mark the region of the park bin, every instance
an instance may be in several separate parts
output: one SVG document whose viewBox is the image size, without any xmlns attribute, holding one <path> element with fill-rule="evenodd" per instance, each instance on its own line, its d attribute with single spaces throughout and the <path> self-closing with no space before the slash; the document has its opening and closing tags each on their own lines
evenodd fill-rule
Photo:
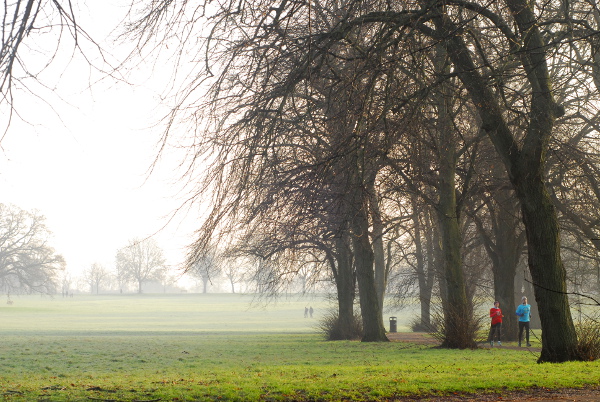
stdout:
<svg viewBox="0 0 600 402">
<path fill-rule="evenodd" d="M 389 332 L 393 333 L 397 332 L 397 318 L 395 317 L 390 317 L 390 330 Z"/>
</svg>

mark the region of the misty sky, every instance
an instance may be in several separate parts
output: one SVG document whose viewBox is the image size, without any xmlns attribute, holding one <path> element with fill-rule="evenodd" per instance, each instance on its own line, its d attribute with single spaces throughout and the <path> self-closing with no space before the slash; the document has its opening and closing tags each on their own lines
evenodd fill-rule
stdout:
<svg viewBox="0 0 600 402">
<path fill-rule="evenodd" d="M 171 265 L 177 265 L 184 257 L 184 248 L 189 242 L 196 223 L 191 215 L 178 215 L 166 228 L 162 229 L 171 213 L 181 204 L 180 185 L 174 184 L 178 176 L 176 167 L 182 156 L 168 152 L 153 173 L 148 177 L 148 170 L 157 153 L 157 145 L 161 132 L 160 127 L 151 128 L 166 109 L 160 106 L 159 98 L 164 79 L 159 71 L 141 71 L 138 76 L 129 77 L 128 83 L 106 80 L 87 87 L 97 77 L 84 62 L 67 52 L 46 75 L 57 89 L 51 93 L 45 90 L 43 101 L 23 93 L 16 93 L 16 106 L 21 116 L 15 117 L 0 146 L 0 191 L 3 203 L 11 203 L 25 210 L 37 209 L 46 216 L 49 229 L 54 233 L 53 247 L 66 258 L 69 271 L 78 273 L 97 262 L 112 270 L 116 250 L 126 245 L 130 238 L 149 236 L 157 232 L 155 237 Z M 116 22 L 115 16 L 123 14 L 125 10 L 102 2 L 95 10 L 84 9 L 79 11 L 81 25 L 118 58 L 120 51 L 104 39 Z"/>
</svg>

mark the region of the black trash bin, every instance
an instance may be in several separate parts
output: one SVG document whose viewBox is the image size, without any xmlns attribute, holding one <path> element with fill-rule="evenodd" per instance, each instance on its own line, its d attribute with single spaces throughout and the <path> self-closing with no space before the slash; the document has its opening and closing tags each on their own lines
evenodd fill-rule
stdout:
<svg viewBox="0 0 600 402">
<path fill-rule="evenodd" d="M 390 317 L 390 333 L 394 333 L 397 332 L 397 321 L 396 317 Z"/>
</svg>

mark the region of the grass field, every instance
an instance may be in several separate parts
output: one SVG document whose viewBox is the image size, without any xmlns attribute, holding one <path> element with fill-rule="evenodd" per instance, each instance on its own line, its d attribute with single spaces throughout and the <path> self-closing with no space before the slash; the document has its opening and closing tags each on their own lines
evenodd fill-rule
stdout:
<svg viewBox="0 0 600 402">
<path fill-rule="evenodd" d="M 378 344 L 354 342 L 325 342 L 315 329 L 319 316 L 327 309 L 327 302 L 315 299 L 288 298 L 270 306 L 251 305 L 252 297 L 237 295 L 190 295 L 131 295 L 77 296 L 67 299 L 35 296 L 13 297 L 14 305 L 0 305 L 0 399 L 10 401 L 71 401 L 86 400 L 119 401 L 192 401 L 196 400 L 267 401 L 287 400 L 300 401 L 384 400 L 409 395 L 437 395 L 470 392 L 494 392 L 531 387 L 573 387 L 600 383 L 600 363 L 536 364 L 537 356 L 521 350 L 489 349 L 454 351 L 401 343 Z M 405 330 L 411 317 L 398 314 L 399 330 Z M 315 307 L 315 319 L 304 319 L 304 306 Z"/>
</svg>

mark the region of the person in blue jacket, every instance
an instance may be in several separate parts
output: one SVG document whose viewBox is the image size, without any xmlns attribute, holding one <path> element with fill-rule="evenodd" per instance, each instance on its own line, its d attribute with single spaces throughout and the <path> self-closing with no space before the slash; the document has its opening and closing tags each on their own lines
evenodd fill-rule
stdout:
<svg viewBox="0 0 600 402">
<path fill-rule="evenodd" d="M 527 297 L 523 295 L 522 300 L 522 304 L 518 306 L 516 311 L 516 315 L 519 316 L 519 348 L 522 344 L 522 339 L 523 331 L 525 331 L 526 339 L 526 343 L 527 347 L 531 347 L 530 340 L 530 326 L 531 310 L 531 306 L 527 302 Z"/>
</svg>

